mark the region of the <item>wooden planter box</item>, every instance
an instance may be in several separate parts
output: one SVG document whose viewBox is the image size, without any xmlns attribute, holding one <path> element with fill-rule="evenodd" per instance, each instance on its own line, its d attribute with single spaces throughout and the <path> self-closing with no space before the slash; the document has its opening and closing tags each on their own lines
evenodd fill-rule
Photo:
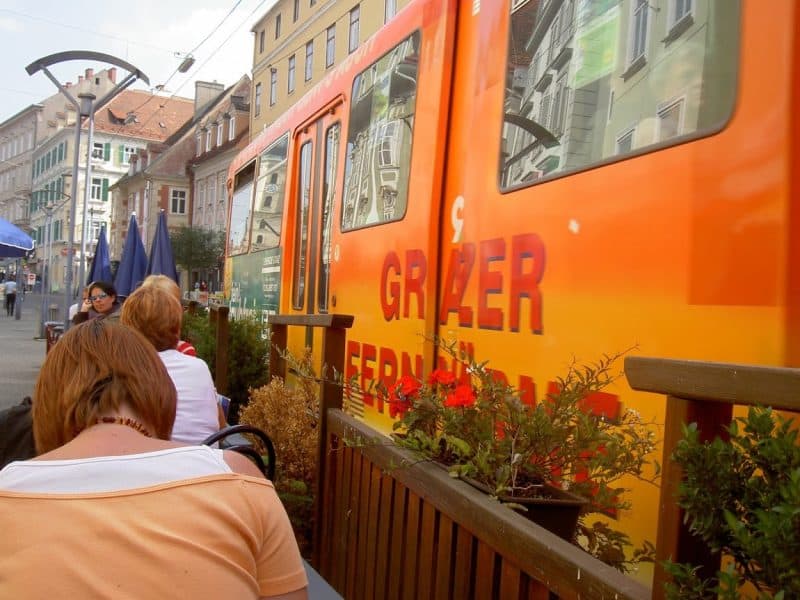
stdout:
<svg viewBox="0 0 800 600">
<path fill-rule="evenodd" d="M 460 480 L 451 478 L 443 469 L 419 460 L 367 426 L 336 409 L 326 411 L 327 441 L 314 562 L 321 575 L 345 598 L 496 598 L 543 599 L 552 591 L 562 598 L 642 599 L 651 597 L 648 589 Z"/>
</svg>

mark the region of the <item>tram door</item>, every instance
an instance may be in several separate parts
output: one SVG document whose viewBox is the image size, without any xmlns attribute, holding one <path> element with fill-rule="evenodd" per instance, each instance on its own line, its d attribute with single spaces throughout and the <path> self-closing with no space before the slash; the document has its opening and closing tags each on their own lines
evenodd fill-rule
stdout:
<svg viewBox="0 0 800 600">
<path fill-rule="evenodd" d="M 336 195 L 335 184 L 340 152 L 341 126 L 340 116 L 341 100 L 330 106 L 324 116 L 303 127 L 296 135 L 294 145 L 294 184 L 291 188 L 293 212 L 290 222 L 293 228 L 291 246 L 287 250 L 287 262 L 291 261 L 288 295 L 288 306 L 293 314 L 327 314 L 329 307 L 329 288 L 332 253 L 331 239 L 333 218 L 333 203 Z M 321 331 L 310 328 L 290 328 L 289 348 L 296 356 L 303 352 L 303 347 L 318 348 Z"/>
</svg>

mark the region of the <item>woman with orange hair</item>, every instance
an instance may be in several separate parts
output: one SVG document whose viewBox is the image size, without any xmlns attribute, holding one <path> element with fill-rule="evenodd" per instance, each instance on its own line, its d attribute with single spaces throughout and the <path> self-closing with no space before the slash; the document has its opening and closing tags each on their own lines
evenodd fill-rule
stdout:
<svg viewBox="0 0 800 600">
<path fill-rule="evenodd" d="M 271 485 L 244 456 L 203 446 L 187 446 L 169 440 L 175 418 L 176 394 L 167 371 L 151 344 L 139 332 L 107 319 L 94 319 L 67 332 L 47 355 L 34 390 L 33 432 L 39 456 L 33 460 L 11 463 L 0 472 L 0 598 L 276 598 L 294 600 L 306 598 L 307 579 L 286 512 Z"/>
</svg>

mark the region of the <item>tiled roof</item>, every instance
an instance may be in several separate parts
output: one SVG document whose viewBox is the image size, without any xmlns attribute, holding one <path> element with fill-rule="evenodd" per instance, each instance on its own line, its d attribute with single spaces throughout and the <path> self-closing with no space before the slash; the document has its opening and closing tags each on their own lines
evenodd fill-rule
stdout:
<svg viewBox="0 0 800 600">
<path fill-rule="evenodd" d="M 133 90 L 123 90 L 105 106 L 95 114 L 94 125 L 95 131 L 135 137 L 155 141 L 164 141 L 182 127 L 194 115 L 194 100 L 186 98 L 158 96 L 145 91 Z"/>
</svg>

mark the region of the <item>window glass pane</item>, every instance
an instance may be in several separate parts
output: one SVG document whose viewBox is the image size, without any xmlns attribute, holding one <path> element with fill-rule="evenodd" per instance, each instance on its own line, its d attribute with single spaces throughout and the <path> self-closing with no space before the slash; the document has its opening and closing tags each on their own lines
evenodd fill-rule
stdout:
<svg viewBox="0 0 800 600">
<path fill-rule="evenodd" d="M 345 184 L 343 192 L 342 229 L 344 231 L 401 219 L 406 211 L 414 119 L 418 57 L 420 36 L 416 32 L 354 79 L 345 164 Z"/>
<path fill-rule="evenodd" d="M 323 198 L 320 235 L 318 302 L 318 308 L 320 312 L 327 312 L 328 306 L 328 288 L 330 276 L 331 250 L 331 235 L 333 219 L 332 208 L 335 195 L 335 178 L 338 165 L 338 159 L 340 132 L 340 124 L 336 123 L 329 128 L 326 135 L 322 194 Z"/>
<path fill-rule="evenodd" d="M 708 133 L 722 126 L 733 111 L 739 39 L 740 0 L 671 0 L 659 4 L 642 0 L 565 0 L 545 2 L 512 2 L 499 176 L 502 189 L 531 184 L 544 177 L 577 170 L 633 152 L 639 152 L 663 141 Z"/>
<path fill-rule="evenodd" d="M 297 227 L 295 236 L 294 263 L 293 308 L 302 310 L 304 303 L 307 254 L 306 250 L 308 238 L 309 220 L 309 211 L 311 188 L 312 142 L 307 142 L 300 148 L 300 169 L 299 173 L 296 223 Z"/>
<path fill-rule="evenodd" d="M 248 225 L 251 211 L 253 184 L 255 166 L 251 164 L 236 176 L 231 208 L 228 241 L 228 256 L 232 255 L 246 253 L 248 249 L 247 242 Z"/>
<path fill-rule="evenodd" d="M 256 187 L 255 203 L 251 231 L 251 250 L 255 251 L 277 247 L 280 241 L 287 167 L 288 134 L 274 143 L 262 153 L 259 163 L 259 169 Z"/>
</svg>

